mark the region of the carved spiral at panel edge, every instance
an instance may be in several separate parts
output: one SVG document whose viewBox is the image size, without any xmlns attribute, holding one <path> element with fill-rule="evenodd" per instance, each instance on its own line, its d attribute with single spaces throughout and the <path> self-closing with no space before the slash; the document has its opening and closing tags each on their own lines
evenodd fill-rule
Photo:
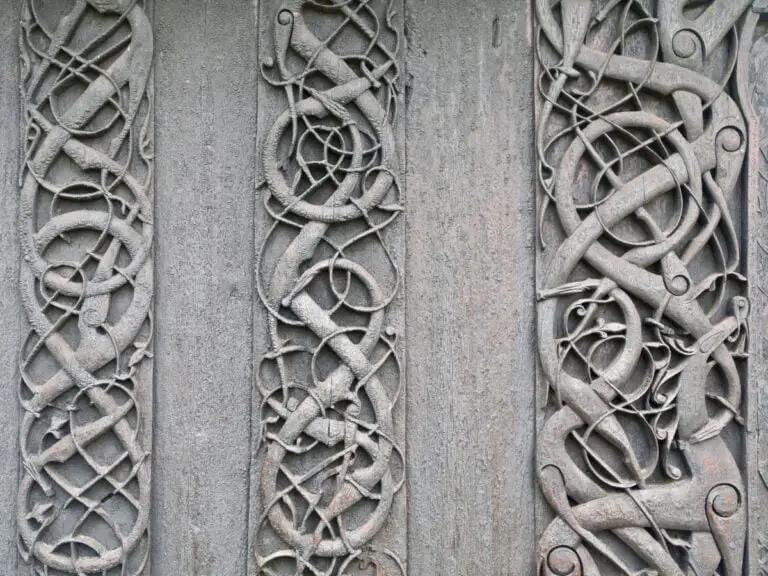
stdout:
<svg viewBox="0 0 768 576">
<path fill-rule="evenodd" d="M 398 99 L 400 37 L 393 20 L 398 17 L 393 1 L 287 0 L 276 13 L 274 24 L 274 55 L 264 59 L 262 74 L 270 89 L 284 92 L 287 106 L 267 132 L 262 151 L 266 209 L 273 223 L 261 247 L 257 272 L 260 298 L 267 311 L 271 347 L 259 363 L 257 384 L 262 400 L 260 495 L 263 513 L 256 527 L 255 550 L 259 575 L 300 574 L 326 575 L 379 574 L 406 576 L 403 561 L 392 551 L 376 545 L 373 540 L 386 526 L 394 500 L 403 484 L 403 453 L 398 446 L 392 412 L 400 392 L 401 369 L 398 353 L 398 327 L 391 324 L 391 303 L 399 297 L 400 271 L 386 235 L 402 210 L 395 125 Z"/>
</svg>

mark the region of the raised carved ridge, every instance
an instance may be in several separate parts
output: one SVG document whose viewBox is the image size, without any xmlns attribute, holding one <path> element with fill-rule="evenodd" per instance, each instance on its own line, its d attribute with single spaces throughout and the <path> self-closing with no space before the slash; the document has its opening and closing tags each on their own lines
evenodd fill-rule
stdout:
<svg viewBox="0 0 768 576">
<path fill-rule="evenodd" d="M 266 128 L 262 151 L 264 204 L 273 222 L 261 246 L 257 273 L 260 298 L 268 314 L 270 348 L 258 365 L 257 387 L 262 399 L 260 414 L 263 453 L 259 487 L 262 513 L 253 529 L 257 574 L 349 575 L 370 573 L 405 576 L 403 560 L 391 549 L 375 543 L 403 486 L 403 459 L 392 411 L 400 395 L 402 374 L 398 352 L 401 327 L 391 311 L 400 297 L 400 271 L 391 237 L 402 208 L 396 125 L 401 77 L 398 3 L 391 0 L 286 0 L 274 15 L 274 54 L 264 58 L 262 73 L 267 89 L 284 92 L 284 111 Z"/>
<path fill-rule="evenodd" d="M 744 554 L 747 529 L 743 407 L 748 390 L 744 382 L 749 302 L 742 254 L 748 189 L 742 178 L 749 133 L 740 81 L 747 75 L 741 31 L 752 18 L 752 0 L 715 0 L 711 2 L 612 0 L 536 0 L 539 102 L 537 117 L 540 196 L 538 346 L 545 389 L 539 407 L 544 416 L 537 447 L 537 473 L 542 491 L 555 516 L 540 536 L 536 571 L 548 575 L 651 574 L 712 576 L 745 574 Z"/>
<path fill-rule="evenodd" d="M 144 0 L 23 0 L 21 24 L 21 87 L 24 125 L 24 156 L 20 179 L 19 237 L 23 258 L 20 283 L 23 306 L 30 330 L 21 352 L 19 397 L 23 408 L 20 436 L 22 469 L 18 498 L 19 549 L 32 574 L 53 576 L 88 574 L 134 576 L 148 573 L 150 496 L 151 356 L 153 280 L 152 239 L 153 124 L 151 78 L 153 51 L 152 31 Z"/>
</svg>

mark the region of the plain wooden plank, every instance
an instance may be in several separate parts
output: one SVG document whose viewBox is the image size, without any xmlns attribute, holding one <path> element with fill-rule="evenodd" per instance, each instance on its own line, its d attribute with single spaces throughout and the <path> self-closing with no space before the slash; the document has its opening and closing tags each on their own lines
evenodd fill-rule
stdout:
<svg viewBox="0 0 768 576">
<path fill-rule="evenodd" d="M 157 259 L 153 537 L 153 573 L 204 576 L 245 574 L 246 568 L 252 330 L 254 165 L 256 40 L 253 4 L 237 0 L 203 0 L 192 5 L 180 0 L 166 0 L 156 4 L 156 155 L 157 159 L 156 214 L 157 222 L 156 251 Z"/>
<path fill-rule="evenodd" d="M 525 0 L 481 0 L 442 2 L 411 0 L 407 4 L 408 62 L 411 84 L 407 100 L 407 312 L 409 397 L 407 422 L 409 529 L 409 569 L 411 574 L 488 574 L 508 576 L 532 573 L 534 552 L 534 395 L 535 373 L 534 338 L 534 248 L 533 111 L 530 3 Z"/>
<path fill-rule="evenodd" d="M 0 108 L 3 112 L 0 116 L 0 186 L 3 192 L 3 209 L 0 213 L 0 293 L 4 294 L 0 302 L 0 324 L 3 328 L 3 344 L 0 349 L 0 415 L 4 432 L 0 444 L 0 482 L 0 566 L 5 574 L 15 574 L 17 563 L 16 530 L 16 498 L 18 478 L 18 421 L 19 417 L 18 394 L 18 356 L 23 336 L 21 326 L 21 305 L 19 295 L 19 262 L 20 254 L 17 236 L 19 152 L 20 141 L 19 122 L 18 62 L 19 10 L 20 3 L 10 3 L 0 13 Z"/>
</svg>

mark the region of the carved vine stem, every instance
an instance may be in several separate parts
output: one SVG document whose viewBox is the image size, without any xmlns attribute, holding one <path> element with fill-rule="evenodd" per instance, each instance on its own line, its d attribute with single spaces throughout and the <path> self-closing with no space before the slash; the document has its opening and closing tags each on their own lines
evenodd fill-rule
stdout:
<svg viewBox="0 0 768 576">
<path fill-rule="evenodd" d="M 35 575 L 143 575 L 148 561 L 150 496 L 149 430 L 151 426 L 151 310 L 153 291 L 152 239 L 152 113 L 150 79 L 153 50 L 152 29 L 141 0 L 77 0 L 65 6 L 52 0 L 23 0 L 21 27 L 21 89 L 24 123 L 24 160 L 20 178 L 19 238 L 23 257 L 20 284 L 23 306 L 31 330 L 21 352 L 19 397 L 23 408 L 20 436 L 23 467 L 18 496 L 19 549 Z"/>
<path fill-rule="evenodd" d="M 748 305 L 740 251 L 746 195 L 741 179 L 748 138 L 743 100 L 736 87 L 745 72 L 741 29 L 751 20 L 751 0 L 715 0 L 711 2 L 612 0 L 535 0 L 538 28 L 539 86 L 538 145 L 542 252 L 538 314 L 539 353 L 551 407 L 539 437 L 537 471 L 542 490 L 556 516 L 540 538 L 537 565 L 539 574 L 595 576 L 599 574 L 742 575 L 746 529 L 745 483 L 739 460 L 726 437 L 739 437 L 744 386 L 740 364 L 745 354 Z"/>
<path fill-rule="evenodd" d="M 399 396 L 401 373 L 397 350 L 398 328 L 391 326 L 390 309 L 399 292 L 400 270 L 388 243 L 388 230 L 402 211 L 396 133 L 400 43 L 394 0 L 286 0 L 274 17 L 274 57 L 265 58 L 262 74 L 269 86 L 285 94 L 286 107 L 268 131 L 263 146 L 265 207 L 274 222 L 261 248 L 258 271 L 259 293 L 267 314 L 271 347 L 260 363 L 257 386 L 262 398 L 263 454 L 260 487 L 263 515 L 258 521 L 255 544 L 259 574 L 341 575 L 372 568 L 377 574 L 405 574 L 405 567 L 393 552 L 373 547 L 371 543 L 387 522 L 393 502 L 403 483 L 402 451 L 398 448 L 392 411 Z"/>
</svg>

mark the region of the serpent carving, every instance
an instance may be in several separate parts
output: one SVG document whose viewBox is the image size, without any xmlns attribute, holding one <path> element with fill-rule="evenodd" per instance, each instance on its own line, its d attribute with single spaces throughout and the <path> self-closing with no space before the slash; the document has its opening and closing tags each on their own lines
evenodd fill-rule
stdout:
<svg viewBox="0 0 768 576">
<path fill-rule="evenodd" d="M 262 149 L 264 204 L 272 222 L 261 247 L 257 271 L 259 294 L 267 314 L 270 348 L 260 361 L 256 384 L 261 397 L 262 455 L 259 490 L 263 514 L 258 520 L 254 543 L 258 573 L 273 576 L 288 574 L 336 575 L 369 574 L 405 576 L 405 566 L 395 552 L 373 542 L 386 525 L 403 480 L 404 465 L 392 411 L 400 394 L 399 326 L 390 312 L 401 291 L 397 255 L 389 243 L 402 208 L 396 127 L 401 76 L 396 2 L 377 0 L 286 0 L 274 16 L 274 55 L 264 59 L 262 74 L 268 89 L 284 92 L 286 108 L 267 129 Z"/>
<path fill-rule="evenodd" d="M 537 544 L 537 572 L 544 575 L 594 576 L 604 574 L 686 576 L 745 575 L 746 498 L 740 448 L 749 305 L 740 250 L 743 232 L 739 215 L 747 200 L 742 177 L 748 138 L 744 94 L 738 86 L 745 73 L 745 31 L 759 9 L 749 0 L 660 0 L 653 2 L 634 0 L 535 0 L 539 67 L 537 133 L 541 249 L 538 285 L 538 349 L 547 398 L 546 419 L 538 436 L 537 473 L 541 490 L 555 515 Z"/>
<path fill-rule="evenodd" d="M 151 427 L 151 311 L 153 292 L 152 237 L 153 134 L 150 77 L 153 52 L 152 28 L 141 0 L 76 0 L 67 4 L 51 0 L 24 0 L 21 21 L 21 89 L 24 123 L 24 156 L 20 179 L 19 239 L 23 258 L 20 281 L 23 308 L 31 330 L 21 350 L 19 398 L 23 409 L 20 434 L 22 469 L 18 497 L 19 549 L 32 574 L 52 576 L 89 574 L 135 576 L 148 573 L 150 490 L 149 431 Z"/>
</svg>

